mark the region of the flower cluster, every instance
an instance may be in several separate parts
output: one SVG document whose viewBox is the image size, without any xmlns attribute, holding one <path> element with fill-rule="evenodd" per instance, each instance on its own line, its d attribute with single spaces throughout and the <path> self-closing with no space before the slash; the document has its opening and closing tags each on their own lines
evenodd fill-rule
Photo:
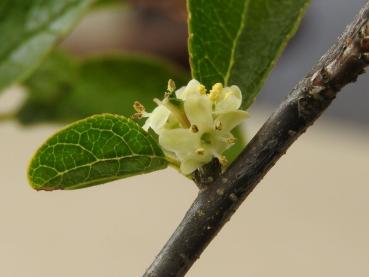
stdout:
<svg viewBox="0 0 369 277">
<path fill-rule="evenodd" d="M 147 131 L 150 127 L 159 137 L 159 143 L 168 157 L 177 160 L 180 164 L 180 169 L 183 174 L 187 175 L 203 165 L 211 161 L 214 156 L 223 164 L 227 162 L 222 153 L 235 143 L 235 139 L 231 132 L 231 130 L 247 118 L 247 112 L 239 110 L 242 100 L 242 95 L 240 90 L 237 86 L 225 87 L 220 83 L 216 83 L 208 93 L 205 87 L 196 80 L 191 80 L 188 85 L 175 91 L 175 87 L 174 82 L 170 80 L 168 84 L 168 91 L 165 98 L 161 101 L 157 99 L 154 100 L 158 105 L 151 113 L 147 113 L 142 105 L 136 102 L 134 106 L 141 117 L 148 117 L 143 127 Z"/>
</svg>

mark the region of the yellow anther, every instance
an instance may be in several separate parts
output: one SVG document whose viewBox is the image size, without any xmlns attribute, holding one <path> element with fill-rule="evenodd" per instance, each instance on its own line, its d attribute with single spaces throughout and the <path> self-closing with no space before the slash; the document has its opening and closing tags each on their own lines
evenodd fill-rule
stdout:
<svg viewBox="0 0 369 277">
<path fill-rule="evenodd" d="M 199 155 L 203 155 L 205 153 L 205 149 L 203 148 L 198 148 L 196 151 L 197 154 Z"/>
<path fill-rule="evenodd" d="M 211 101 L 216 102 L 219 100 L 220 95 L 223 88 L 223 85 L 220 83 L 216 83 L 216 85 L 215 83 L 210 91 L 209 97 Z"/>
<path fill-rule="evenodd" d="M 206 92 L 206 87 L 203 85 L 199 85 L 199 88 L 198 88 L 201 95 L 205 95 L 207 91 Z"/>
<path fill-rule="evenodd" d="M 217 91 L 211 91 L 209 95 L 210 100 L 213 102 L 217 102 L 219 99 L 219 94 L 221 94 Z"/>
</svg>

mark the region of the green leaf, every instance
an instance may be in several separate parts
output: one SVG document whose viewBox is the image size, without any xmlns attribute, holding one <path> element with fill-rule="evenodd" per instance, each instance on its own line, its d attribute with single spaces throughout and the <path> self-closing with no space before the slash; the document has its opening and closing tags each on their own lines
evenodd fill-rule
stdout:
<svg viewBox="0 0 369 277">
<path fill-rule="evenodd" d="M 41 146 L 32 159 L 28 172 L 30 183 L 35 190 L 75 189 L 84 188 L 135 175 L 146 173 L 165 168 L 168 165 L 163 153 L 155 140 L 138 125 L 133 121 L 119 115 L 101 114 L 74 123 L 54 135 Z"/>
<path fill-rule="evenodd" d="M 57 0 L 3 0 L 0 4 L 0 32 L 1 36 L 0 51 L 0 91 L 15 82 L 20 81 L 27 77 L 40 63 L 50 50 L 76 23 L 79 18 L 81 18 L 93 2 L 93 0 L 67 0 L 63 1 Z"/>
<path fill-rule="evenodd" d="M 162 98 L 169 78 L 174 79 L 178 86 L 185 84 L 188 75 L 167 63 L 151 58 L 146 58 L 135 56 L 110 55 L 110 56 L 90 58 L 79 63 L 64 54 L 54 53 L 24 84 L 30 91 L 28 98 L 18 113 L 17 117 L 24 125 L 44 121 L 55 121 L 68 122 L 86 117 L 94 114 L 107 112 L 117 114 L 130 115 L 134 113 L 132 106 L 135 100 L 140 101 L 149 111 L 155 107 L 153 98 Z"/>
<path fill-rule="evenodd" d="M 60 113 L 59 109 L 57 108 L 64 99 L 72 90 L 78 79 L 79 63 L 64 53 L 60 52 L 52 52 L 43 64 L 32 74 L 31 78 L 28 79 L 22 84 L 27 88 L 28 92 L 26 100 L 16 114 L 17 119 L 24 124 L 29 124 L 35 122 L 39 122 L 56 119 L 59 117 Z"/>
<path fill-rule="evenodd" d="M 227 85 L 238 85 L 243 93 L 243 108 L 247 110 L 260 90 L 264 80 L 270 71 L 287 42 L 295 32 L 310 1 L 304 0 L 188 0 L 189 12 L 189 44 L 190 58 L 193 76 L 208 87 L 217 82 Z"/>
</svg>

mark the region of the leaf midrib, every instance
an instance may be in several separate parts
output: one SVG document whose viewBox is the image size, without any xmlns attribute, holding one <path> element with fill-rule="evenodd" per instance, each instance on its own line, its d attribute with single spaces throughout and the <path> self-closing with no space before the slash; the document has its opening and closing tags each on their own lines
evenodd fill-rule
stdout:
<svg viewBox="0 0 369 277">
<path fill-rule="evenodd" d="M 235 63 L 235 59 L 236 49 L 238 45 L 242 32 L 245 27 L 246 14 L 247 14 L 250 1 L 251 0 L 245 0 L 244 3 L 243 10 L 241 16 L 240 24 L 236 34 L 235 40 L 234 38 L 232 45 L 230 58 L 228 68 L 224 77 L 224 85 L 227 86 L 233 68 Z"/>
<path fill-rule="evenodd" d="M 34 169 L 35 170 L 42 167 L 53 169 L 53 170 L 58 172 L 56 175 L 44 182 L 41 186 L 44 186 L 54 179 L 56 178 L 64 175 L 71 171 L 85 167 L 91 167 L 100 162 L 111 161 L 116 161 L 123 160 L 129 158 L 138 158 L 143 157 L 151 159 L 149 160 L 154 160 L 156 159 L 166 161 L 166 158 L 164 157 L 153 155 L 133 154 L 132 155 L 124 156 L 123 157 L 99 159 L 89 163 L 71 168 L 63 171 L 59 172 L 54 168 L 49 166 L 44 165 L 40 165 L 40 166 Z M 118 177 L 122 175 L 116 175 L 113 177 Z M 145 166 L 148 168 L 151 166 Z"/>
</svg>

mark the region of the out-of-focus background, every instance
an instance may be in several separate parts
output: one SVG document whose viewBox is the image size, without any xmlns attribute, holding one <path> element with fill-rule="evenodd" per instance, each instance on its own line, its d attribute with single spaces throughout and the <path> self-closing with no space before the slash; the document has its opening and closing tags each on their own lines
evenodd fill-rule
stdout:
<svg viewBox="0 0 369 277">
<path fill-rule="evenodd" d="M 190 271 L 187 276 L 346 276 L 369 276 L 369 76 L 364 74 L 356 84 L 348 86 L 318 122 L 298 140 L 263 180 Z M 0 148 L 0 220 L 0 277 L 140 276 L 169 237 L 196 196 L 197 190 L 194 185 L 171 169 L 77 191 L 35 192 L 28 186 L 25 171 L 31 155 L 44 139 L 63 125 L 42 123 L 28 128 L 12 121 L 0 122 L 1 143 Z M 63 43 L 63 47 L 81 56 L 109 51 L 129 51 L 150 53 L 173 61 L 184 68 L 188 67 L 186 49 L 186 20 L 184 0 L 166 0 L 157 1 L 131 0 L 133 7 L 108 10 L 102 9 L 89 14 Z M 292 40 L 267 82 L 251 111 L 251 118 L 247 124 L 250 135 L 254 134 L 271 112 L 335 40 L 366 0 L 323 0 L 313 2 L 296 37 Z M 9 110 L 23 97 L 16 87 L 0 97 L 0 108 L 2 112 Z"/>
</svg>

